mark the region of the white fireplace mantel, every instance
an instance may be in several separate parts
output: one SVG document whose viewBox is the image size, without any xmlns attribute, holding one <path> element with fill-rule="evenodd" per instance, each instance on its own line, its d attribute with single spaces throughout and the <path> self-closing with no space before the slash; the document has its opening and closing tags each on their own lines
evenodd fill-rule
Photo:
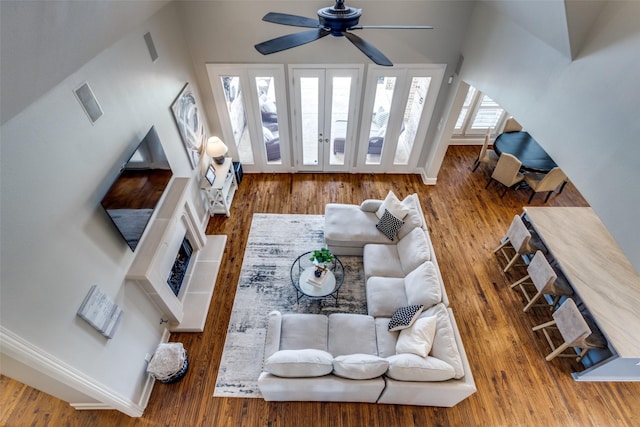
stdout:
<svg viewBox="0 0 640 427">
<path fill-rule="evenodd" d="M 190 184 L 190 178 L 173 178 L 158 212 L 137 248 L 135 257 L 126 278 L 139 284 L 168 320 L 170 331 L 199 332 L 203 330 L 226 242 L 227 235 L 214 235 L 206 236 L 199 226 L 198 218 L 188 195 Z M 166 282 L 185 235 L 190 241 L 193 251 L 187 272 L 177 297 Z"/>
</svg>

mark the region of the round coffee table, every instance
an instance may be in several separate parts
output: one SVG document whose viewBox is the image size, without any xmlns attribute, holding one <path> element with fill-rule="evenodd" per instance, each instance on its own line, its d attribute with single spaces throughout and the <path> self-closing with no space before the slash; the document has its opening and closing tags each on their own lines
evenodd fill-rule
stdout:
<svg viewBox="0 0 640 427">
<path fill-rule="evenodd" d="M 321 299 L 330 296 L 334 296 L 337 306 L 338 298 L 338 291 L 342 285 L 344 280 L 344 268 L 342 263 L 335 254 L 333 261 L 327 265 L 327 271 L 322 280 L 315 277 L 314 274 L 316 267 L 310 259 L 312 250 L 297 257 L 291 267 L 291 281 L 296 290 L 297 302 L 304 296 L 314 299 Z"/>
</svg>

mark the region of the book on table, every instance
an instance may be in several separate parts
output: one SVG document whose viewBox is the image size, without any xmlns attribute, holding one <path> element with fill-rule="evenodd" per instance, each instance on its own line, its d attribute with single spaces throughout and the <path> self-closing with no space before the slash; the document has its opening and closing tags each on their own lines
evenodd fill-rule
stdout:
<svg viewBox="0 0 640 427">
<path fill-rule="evenodd" d="M 317 267 L 318 270 L 321 270 L 321 274 L 320 277 L 316 277 L 316 276 L 312 274 L 307 280 L 307 283 L 313 286 L 320 287 L 323 285 L 327 275 L 328 271 L 328 269 L 320 267 Z"/>
</svg>

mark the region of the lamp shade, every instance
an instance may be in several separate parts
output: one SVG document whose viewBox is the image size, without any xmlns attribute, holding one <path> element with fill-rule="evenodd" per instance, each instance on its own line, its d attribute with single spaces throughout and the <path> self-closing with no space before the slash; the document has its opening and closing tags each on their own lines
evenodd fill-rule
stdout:
<svg viewBox="0 0 640 427">
<path fill-rule="evenodd" d="M 228 151 L 228 147 L 224 143 L 219 137 L 213 136 L 208 139 L 206 149 L 206 154 L 214 159 L 215 163 L 222 164 L 224 161 L 224 156 Z"/>
</svg>

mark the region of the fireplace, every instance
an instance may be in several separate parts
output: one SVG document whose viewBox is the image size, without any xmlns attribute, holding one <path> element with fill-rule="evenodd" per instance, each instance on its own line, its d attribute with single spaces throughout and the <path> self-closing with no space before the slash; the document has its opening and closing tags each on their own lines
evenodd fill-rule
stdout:
<svg viewBox="0 0 640 427">
<path fill-rule="evenodd" d="M 175 295 L 178 296 L 181 287 L 187 271 L 193 250 L 189 239 L 185 236 L 183 239 L 168 277 L 167 282 L 169 286 Z"/>
<path fill-rule="evenodd" d="M 147 295 L 160 310 L 162 318 L 169 321 L 168 327 L 171 331 L 190 332 L 203 332 L 212 294 L 226 242 L 226 235 L 216 236 L 205 236 L 203 225 L 190 198 L 191 178 L 176 177 L 171 182 L 155 218 L 151 222 L 136 251 L 133 262 L 126 276 L 127 280 L 135 282 L 142 287 Z"/>
</svg>

